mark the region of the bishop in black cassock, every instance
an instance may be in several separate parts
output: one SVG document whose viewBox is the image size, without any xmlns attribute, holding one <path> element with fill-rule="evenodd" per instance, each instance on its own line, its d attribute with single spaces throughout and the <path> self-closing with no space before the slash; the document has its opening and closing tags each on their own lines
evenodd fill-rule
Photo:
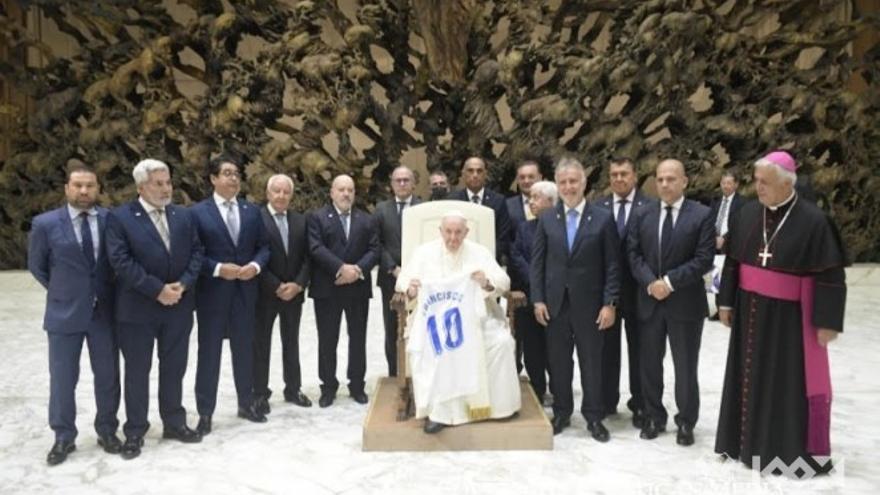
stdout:
<svg viewBox="0 0 880 495">
<path fill-rule="evenodd" d="M 727 254 L 717 301 L 722 321 L 732 327 L 715 450 L 756 469 L 779 463 L 789 466 L 804 462 L 816 471 L 829 470 L 831 464 L 823 459 L 831 453 L 829 436 L 831 392 L 826 344 L 842 331 L 846 293 L 845 276 L 846 256 L 836 225 L 814 203 L 801 199 L 793 189 L 794 161 L 786 152 L 773 152 L 756 163 L 755 178 L 759 199 L 743 206 L 728 233 Z"/>
</svg>

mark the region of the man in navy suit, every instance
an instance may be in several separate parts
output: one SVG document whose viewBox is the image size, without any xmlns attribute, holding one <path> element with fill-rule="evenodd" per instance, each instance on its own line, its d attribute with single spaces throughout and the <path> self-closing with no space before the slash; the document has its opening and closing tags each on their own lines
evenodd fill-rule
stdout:
<svg viewBox="0 0 880 495">
<path fill-rule="evenodd" d="M 725 171 L 722 175 L 720 182 L 720 187 L 722 195 L 714 200 L 711 206 L 711 215 L 715 223 L 715 245 L 717 253 L 722 253 L 724 246 L 724 240 L 728 230 L 728 225 L 730 225 L 744 202 L 741 197 L 737 192 L 739 183 L 735 174 L 731 171 Z"/>
<path fill-rule="evenodd" d="M 586 174 L 581 163 L 574 158 L 561 158 L 556 167 L 555 176 L 562 202 L 555 208 L 544 211 L 539 217 L 534 239 L 530 272 L 530 286 L 536 321 L 547 328 L 547 333 L 554 417 L 552 423 L 555 435 L 569 425 L 573 407 L 572 381 L 573 377 L 572 351 L 577 348 L 583 394 L 581 411 L 587 422 L 588 430 L 596 441 L 605 442 L 611 437 L 602 422 L 605 412 L 602 396 L 602 366 L 603 332 L 613 326 L 619 292 L 619 241 L 612 215 L 606 210 L 585 203 Z"/>
<path fill-rule="evenodd" d="M 199 276 L 196 297 L 199 348 L 195 390 L 197 407 L 200 417 L 197 429 L 203 436 L 212 432 L 212 417 L 215 409 L 224 336 L 229 338 L 238 408 L 238 417 L 259 423 L 267 421 L 266 415 L 257 410 L 253 395 L 253 349 L 256 302 L 258 291 L 258 276 L 270 259 L 268 239 L 258 207 L 237 197 L 240 191 L 241 171 L 239 164 L 232 157 L 220 156 L 211 160 L 208 165 L 209 179 L 213 187 L 213 195 L 191 207 L 205 251 L 205 259 Z"/>
<path fill-rule="evenodd" d="M 627 158 L 615 158 L 610 162 L 608 172 L 612 194 L 599 200 L 595 203 L 612 213 L 620 240 L 621 283 L 619 304 L 615 323 L 605 334 L 603 358 L 603 398 L 607 414 L 615 414 L 620 397 L 621 345 L 621 330 L 624 320 L 628 353 L 629 387 L 631 397 L 626 403 L 632 414 L 632 423 L 637 429 L 642 427 L 644 416 L 644 402 L 641 391 L 641 380 L 639 360 L 639 328 L 636 313 L 636 285 L 630 270 L 626 250 L 626 240 L 632 216 L 644 206 L 648 204 L 648 200 L 637 188 L 637 177 L 633 162 Z"/>
<path fill-rule="evenodd" d="M 640 435 L 643 439 L 652 439 L 665 429 L 668 414 L 662 403 L 663 387 L 663 363 L 668 335 L 675 371 L 675 397 L 679 412 L 674 419 L 678 427 L 677 443 L 686 447 L 694 442 L 693 430 L 699 414 L 698 357 L 704 320 L 709 311 L 702 276 L 712 268 L 714 253 L 714 223 L 708 207 L 685 198 L 683 193 L 688 181 L 683 164 L 679 160 L 662 160 L 656 167 L 656 183 L 660 201 L 651 203 L 634 214 L 627 237 L 628 256 L 631 270 L 637 284 L 637 313 L 642 339 L 640 343 L 641 373 L 646 415 Z"/>
<path fill-rule="evenodd" d="M 529 206 L 531 186 L 535 183 L 543 180 L 538 163 L 532 160 L 525 160 L 517 168 L 516 181 L 519 193 L 506 199 L 506 208 L 511 226 L 512 238 L 518 232 L 520 225 L 526 221 L 531 220 L 535 218 Z"/>
<path fill-rule="evenodd" d="M 339 175 L 333 179 L 330 194 L 332 203 L 308 213 L 307 225 L 312 263 L 312 279 L 309 296 L 314 299 L 316 322 L 318 329 L 319 377 L 322 383 L 319 406 L 323 408 L 333 404 L 339 384 L 336 375 L 336 357 L 342 314 L 345 313 L 349 339 L 347 379 L 350 395 L 358 404 L 368 403 L 364 380 L 366 369 L 366 337 L 369 303 L 372 294 L 371 271 L 378 261 L 380 250 L 378 234 L 373 217 L 367 213 L 353 207 L 355 192 L 353 179 L 347 175 Z"/>
<path fill-rule="evenodd" d="M 519 305 L 515 314 L 515 328 L 517 340 L 522 342 L 522 350 L 526 369 L 532 387 L 538 399 L 546 405 L 551 405 L 547 394 L 547 378 L 548 360 L 545 330 L 536 320 L 530 297 L 529 281 L 532 250 L 537 223 L 537 217 L 542 211 L 555 208 L 558 198 L 558 190 L 554 182 L 540 181 L 530 185 L 530 207 L 532 219 L 520 223 L 517 234 L 511 248 L 510 265 L 508 269 L 511 281 L 511 292 L 510 296 L 512 304 Z"/>
<path fill-rule="evenodd" d="M 270 257 L 268 265 L 259 275 L 259 296 L 257 302 L 254 348 L 254 391 L 259 411 L 267 415 L 270 410 L 268 402 L 271 392 L 268 386 L 272 331 L 276 317 L 280 315 L 280 334 L 282 349 L 282 366 L 285 385 L 284 400 L 302 407 L 311 407 L 311 401 L 301 390 L 301 372 L 298 343 L 304 293 L 310 278 L 310 261 L 305 216 L 289 209 L 294 190 L 294 183 L 289 175 L 278 174 L 270 177 L 267 183 L 267 203 L 260 211 L 264 227 L 270 239 Z"/>
<path fill-rule="evenodd" d="M 94 381 L 97 412 L 94 423 L 100 446 L 108 453 L 115 454 L 121 451 L 121 442 L 115 434 L 119 424 L 117 417 L 120 394 L 118 363 L 118 351 L 113 324 L 114 285 L 113 278 L 104 244 L 107 210 L 96 205 L 99 186 L 95 172 L 78 159 L 70 159 L 67 168 L 67 181 L 64 188 L 67 205 L 34 217 L 29 238 L 28 268 L 38 282 L 48 290 L 43 326 L 48 338 L 50 386 L 49 423 L 55 435 L 55 442 L 47 456 L 48 465 L 60 465 L 75 450 L 76 426 L 75 389 L 78 381 L 80 357 L 84 338 L 87 342 Z"/>
<path fill-rule="evenodd" d="M 154 341 L 158 343 L 159 375 L 159 411 L 164 426 L 163 437 L 187 443 L 200 442 L 201 436 L 186 426 L 186 412 L 182 404 L 182 381 L 186 370 L 189 340 L 195 299 L 193 291 L 202 262 L 202 250 L 194 220 L 187 209 L 171 204 L 172 186 L 168 165 L 160 161 L 146 158 L 135 166 L 133 175 L 139 194 L 138 200 L 117 207 L 108 216 L 106 241 L 109 259 L 117 278 L 116 318 L 119 342 L 125 361 L 125 397 L 127 420 L 124 429 L 126 440 L 122 448 L 122 458 L 131 459 L 140 455 L 144 436 L 148 429 L 149 374 L 152 363 Z"/>
<path fill-rule="evenodd" d="M 381 245 L 381 252 L 377 277 L 377 285 L 381 288 L 383 317 L 385 333 L 385 352 L 389 376 L 397 376 L 397 316 L 390 303 L 395 291 L 395 286 L 401 263 L 401 231 L 403 210 L 422 202 L 413 193 L 415 178 L 413 171 L 406 166 L 398 166 L 391 174 L 391 186 L 395 197 L 376 204 L 375 217 Z"/>
<path fill-rule="evenodd" d="M 506 265 L 509 252 L 509 245 L 512 235 L 509 217 L 504 197 L 498 193 L 485 188 L 487 173 L 486 165 L 483 159 L 479 157 L 470 157 L 463 163 L 462 174 L 466 187 L 450 194 L 447 199 L 455 200 L 468 201 L 488 207 L 494 210 L 496 238 L 496 258 L 500 265 Z"/>
</svg>

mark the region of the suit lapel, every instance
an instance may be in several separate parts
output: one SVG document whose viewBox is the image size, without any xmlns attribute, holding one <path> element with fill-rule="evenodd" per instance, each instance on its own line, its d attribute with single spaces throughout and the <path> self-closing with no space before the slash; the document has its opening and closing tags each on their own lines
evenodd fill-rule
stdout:
<svg viewBox="0 0 880 495">
<path fill-rule="evenodd" d="M 588 225 L 592 220 L 592 212 L 589 204 L 585 203 L 583 211 L 580 217 L 578 227 L 576 231 L 574 243 L 571 250 L 572 254 L 576 252 L 585 236 Z"/>
<path fill-rule="evenodd" d="M 206 200 L 209 204 L 207 206 L 210 214 L 214 219 L 215 222 L 222 232 L 224 236 L 231 246 L 235 247 L 235 244 L 230 236 L 228 226 L 224 221 L 217 204 L 214 200 L 212 195 L 212 197 Z M 239 237 L 241 237 L 241 216 L 239 211 Z"/>
<path fill-rule="evenodd" d="M 148 235 L 164 249 L 165 249 L 165 245 L 160 236 L 152 220 L 141 205 L 139 201 L 135 201 L 132 205 L 132 213 L 135 218 Z M 171 229 L 169 220 L 169 237 Z M 169 215 L 166 215 L 166 220 L 167 218 Z"/>
<path fill-rule="evenodd" d="M 260 212 L 265 226 L 269 235 L 270 241 L 283 251 L 283 241 L 277 223 L 273 214 L 269 211 L 268 206 L 263 206 Z M 290 223 L 289 212 L 288 214 L 288 226 Z"/>
</svg>

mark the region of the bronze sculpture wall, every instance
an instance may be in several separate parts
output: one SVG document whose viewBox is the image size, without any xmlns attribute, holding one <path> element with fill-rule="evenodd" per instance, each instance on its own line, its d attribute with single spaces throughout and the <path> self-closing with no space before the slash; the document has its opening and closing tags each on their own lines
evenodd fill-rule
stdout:
<svg viewBox="0 0 880 495">
<path fill-rule="evenodd" d="M 222 150 L 240 153 L 251 163 L 247 170 L 250 193 L 260 199 L 264 182 L 271 172 L 289 172 L 298 180 L 298 207 L 306 208 L 324 201 L 330 175 L 346 171 L 355 177 L 362 202 L 370 203 L 384 195 L 390 170 L 415 149 L 424 153 L 424 167 L 445 170 L 455 179 L 460 161 L 473 153 L 487 157 L 494 187 L 508 188 L 518 159 L 537 158 L 546 166 L 563 153 L 576 154 L 590 167 L 593 195 L 607 186 L 600 167 L 614 154 L 635 158 L 643 187 L 651 189 L 650 170 L 660 157 L 675 156 L 686 162 L 691 179 L 689 195 L 704 196 L 713 191 L 724 168 L 746 173 L 752 160 L 771 148 L 789 148 L 810 175 L 823 207 L 837 219 L 854 260 L 880 260 L 880 178 L 873 161 L 880 157 L 880 44 L 854 58 L 850 42 L 868 29 L 877 32 L 878 18 L 856 10 L 842 19 L 838 10 L 849 2 L 784 0 L 759 7 L 749 0 L 557 1 L 543 2 L 455 0 L 247 1 L 181 0 L 174 15 L 170 2 L 119 0 L 113 2 L 33 0 L 18 5 L 39 10 L 79 47 L 71 57 L 55 57 L 47 45 L 0 12 L 0 31 L 11 51 L 25 47 L 42 50 L 46 65 L 35 69 L 12 58 L 0 62 L 2 78 L 32 97 L 36 110 L 3 129 L 13 148 L 0 169 L 0 267 L 22 267 L 28 222 L 33 215 L 59 203 L 64 161 L 74 155 L 98 166 L 104 187 L 103 202 L 114 205 L 135 195 L 129 171 L 142 156 L 163 159 L 172 166 L 180 202 L 199 199 L 208 191 L 203 173 L 208 157 Z M 854 73 L 869 85 L 858 94 L 846 88 Z"/>
</svg>

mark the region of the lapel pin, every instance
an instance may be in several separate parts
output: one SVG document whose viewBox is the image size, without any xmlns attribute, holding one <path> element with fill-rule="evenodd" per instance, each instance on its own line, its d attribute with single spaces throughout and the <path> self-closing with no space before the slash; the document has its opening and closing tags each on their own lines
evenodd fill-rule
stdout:
<svg viewBox="0 0 880 495">
<path fill-rule="evenodd" d="M 139 212 L 135 212 L 135 216 L 137 217 L 141 216 L 141 213 Z"/>
</svg>

